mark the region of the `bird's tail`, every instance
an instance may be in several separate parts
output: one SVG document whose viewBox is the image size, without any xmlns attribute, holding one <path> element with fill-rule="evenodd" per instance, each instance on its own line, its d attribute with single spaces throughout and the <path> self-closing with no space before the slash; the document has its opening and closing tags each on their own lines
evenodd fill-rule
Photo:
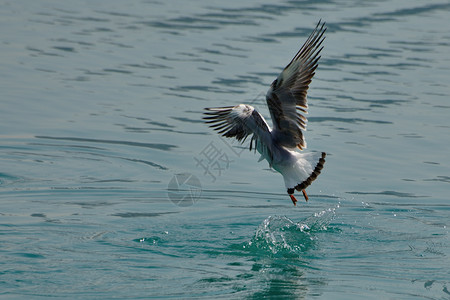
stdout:
<svg viewBox="0 0 450 300">
<path fill-rule="evenodd" d="M 295 188 L 298 191 L 302 191 L 312 183 L 318 176 L 320 174 L 325 162 L 326 153 L 324 152 L 303 153 L 295 152 L 295 158 L 296 160 L 291 167 L 286 170 L 282 173 L 285 181 L 286 186 L 289 194 L 293 193 Z"/>
</svg>

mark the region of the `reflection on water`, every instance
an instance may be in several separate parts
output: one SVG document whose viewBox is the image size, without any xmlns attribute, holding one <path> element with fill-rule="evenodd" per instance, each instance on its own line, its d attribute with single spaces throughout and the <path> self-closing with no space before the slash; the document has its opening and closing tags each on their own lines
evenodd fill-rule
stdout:
<svg viewBox="0 0 450 300">
<path fill-rule="evenodd" d="M 326 280 L 319 278 L 312 279 L 309 273 L 314 272 L 311 266 L 311 260 L 317 247 L 316 242 L 320 242 L 319 234 L 332 233 L 335 229 L 329 227 L 336 214 L 336 208 L 331 208 L 313 214 L 299 222 L 294 222 L 290 218 L 282 216 L 269 216 L 258 226 L 253 238 L 249 241 L 238 244 L 232 244 L 229 252 L 225 254 L 233 261 L 228 264 L 227 270 L 236 270 L 236 274 L 232 276 L 216 275 L 210 276 L 196 282 L 195 286 L 204 290 L 208 285 L 214 284 L 213 290 L 221 291 L 228 290 L 234 295 L 258 299 L 275 295 L 283 297 L 305 298 L 308 294 L 310 285 L 319 286 L 324 286 Z M 159 243 L 154 238 L 151 243 Z"/>
</svg>

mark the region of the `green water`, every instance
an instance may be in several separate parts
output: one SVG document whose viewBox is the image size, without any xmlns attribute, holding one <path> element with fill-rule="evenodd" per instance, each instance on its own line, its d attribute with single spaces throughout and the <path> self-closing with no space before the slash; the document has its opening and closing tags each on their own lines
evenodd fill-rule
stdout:
<svg viewBox="0 0 450 300">
<path fill-rule="evenodd" d="M 89 1 L 0 1 L 0 65 L 0 299 L 218 298 L 367 299 L 446 299 L 450 298 L 449 249 L 449 122 L 450 40 L 449 29 L 450 5 L 443 1 L 393 1 L 294 2 L 252 1 L 231 2 L 137 1 L 100 3 Z M 326 21 L 328 28 L 320 63 L 309 91 L 308 151 L 327 151 L 327 161 L 321 175 L 308 190 L 309 200 L 294 207 L 285 191 L 282 177 L 240 144 L 221 139 L 201 121 L 203 107 L 249 103 L 267 117 L 264 97 L 269 85 L 297 51 L 319 19 Z M 221 160 L 210 166 L 199 163 L 212 148 Z"/>
</svg>

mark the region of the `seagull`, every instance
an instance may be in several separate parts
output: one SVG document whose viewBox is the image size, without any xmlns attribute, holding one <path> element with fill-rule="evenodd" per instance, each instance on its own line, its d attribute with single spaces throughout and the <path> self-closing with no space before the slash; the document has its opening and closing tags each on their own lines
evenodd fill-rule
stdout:
<svg viewBox="0 0 450 300">
<path fill-rule="evenodd" d="M 306 130 L 307 118 L 307 91 L 320 59 L 320 53 L 323 48 L 322 43 L 325 38 L 324 34 L 326 30 L 325 23 L 320 20 L 315 28 L 306 41 L 291 61 L 272 83 L 266 95 L 266 101 L 272 121 L 272 129 L 262 115 L 252 106 L 245 104 L 241 104 L 234 106 L 207 108 L 203 118 L 207 124 L 224 137 L 235 138 L 242 143 L 251 135 L 249 148 L 259 152 L 261 156 L 258 162 L 264 159 L 268 161 L 270 167 L 279 172 L 283 176 L 287 192 L 295 207 L 297 200 L 294 195 L 295 190 L 302 191 L 304 198 L 308 202 L 308 196 L 305 190 L 320 174 L 325 162 L 326 152 L 317 152 L 301 153 L 296 150 L 306 149 L 306 143 L 302 132 Z"/>
</svg>

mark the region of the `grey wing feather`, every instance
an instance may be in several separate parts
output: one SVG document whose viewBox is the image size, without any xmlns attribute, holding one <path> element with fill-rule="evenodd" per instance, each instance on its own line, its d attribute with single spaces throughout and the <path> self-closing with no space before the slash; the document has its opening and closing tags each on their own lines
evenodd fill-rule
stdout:
<svg viewBox="0 0 450 300">
<path fill-rule="evenodd" d="M 266 154 L 266 157 L 272 157 L 271 150 L 272 143 L 271 134 L 271 130 L 264 119 L 252 106 L 241 104 L 236 106 L 212 108 L 205 108 L 206 112 L 203 118 L 211 127 L 224 137 L 235 138 L 240 142 L 244 142 L 248 136 L 251 136 L 250 150 L 252 150 L 253 142 L 255 143 L 255 149 L 258 148 L 263 152 L 260 154 Z"/>
<path fill-rule="evenodd" d="M 306 129 L 307 118 L 302 114 L 307 114 L 307 90 L 317 67 L 320 57 L 319 55 L 323 47 L 321 46 L 324 39 L 324 34 L 326 30 L 325 23 L 319 22 L 315 29 L 311 34 L 292 60 L 284 69 L 272 84 L 266 96 L 266 99 L 273 123 L 273 135 L 277 143 L 288 148 L 293 148 L 297 147 L 300 149 L 306 148 L 306 143 L 303 137 L 302 130 Z"/>
</svg>

